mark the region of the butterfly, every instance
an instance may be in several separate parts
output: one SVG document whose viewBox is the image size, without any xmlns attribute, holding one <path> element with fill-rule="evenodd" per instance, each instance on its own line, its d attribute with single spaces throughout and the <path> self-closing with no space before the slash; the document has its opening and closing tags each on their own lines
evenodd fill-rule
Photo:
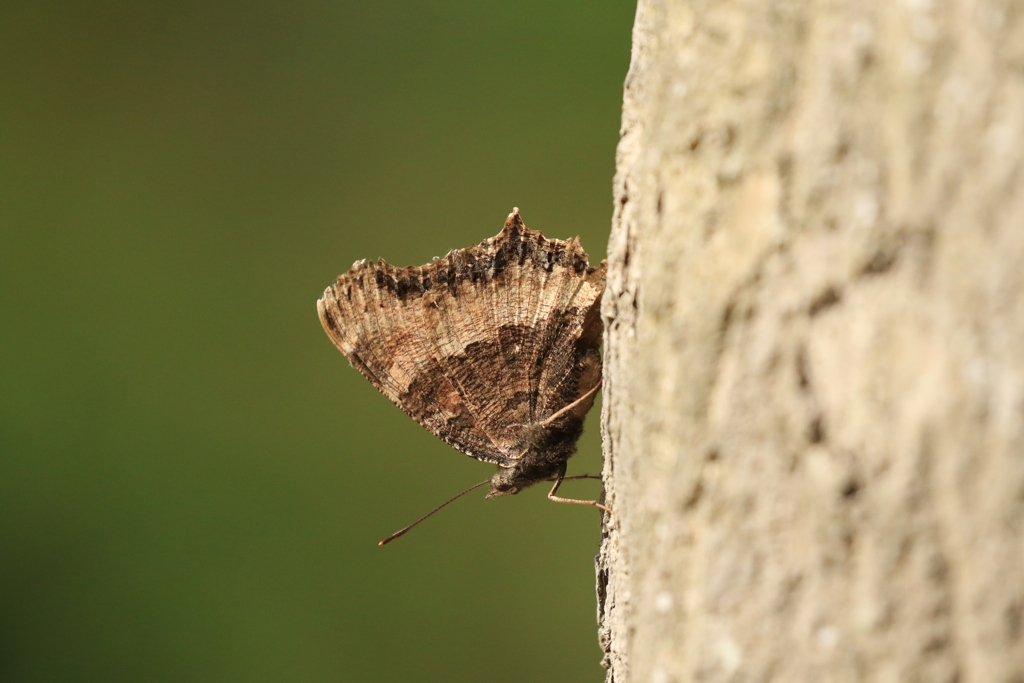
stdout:
<svg viewBox="0 0 1024 683">
<path fill-rule="evenodd" d="M 606 280 L 606 261 L 592 268 L 578 239 L 546 239 L 541 232 L 527 229 L 515 207 L 498 235 L 422 266 L 398 268 L 383 261 L 358 261 L 325 290 L 318 304 L 319 319 L 332 342 L 377 389 L 435 436 L 472 458 L 498 466 L 495 475 L 476 486 L 491 484 L 487 498 L 514 494 L 539 481 L 555 481 L 548 497 L 557 502 L 603 505 L 556 495 L 601 382 L 602 363 L 599 348 L 603 331 L 599 305 Z M 397 538 L 419 521 L 381 543 Z"/>
</svg>

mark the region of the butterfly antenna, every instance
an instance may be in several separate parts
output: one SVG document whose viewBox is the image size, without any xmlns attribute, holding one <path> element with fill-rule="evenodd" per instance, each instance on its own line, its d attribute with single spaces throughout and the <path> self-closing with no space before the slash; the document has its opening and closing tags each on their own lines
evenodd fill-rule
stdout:
<svg viewBox="0 0 1024 683">
<path fill-rule="evenodd" d="M 425 520 L 462 496 L 486 484 L 490 483 L 491 479 L 487 479 L 470 487 L 453 497 L 411 524 L 398 531 L 378 543 L 378 545 L 382 546 L 400 537 Z"/>
</svg>

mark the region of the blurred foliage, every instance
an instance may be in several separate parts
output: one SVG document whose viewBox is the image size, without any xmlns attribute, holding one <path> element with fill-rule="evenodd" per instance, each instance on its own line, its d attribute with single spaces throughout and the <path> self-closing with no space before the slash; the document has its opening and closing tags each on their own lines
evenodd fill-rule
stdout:
<svg viewBox="0 0 1024 683">
<path fill-rule="evenodd" d="M 528 226 L 557 238 L 580 235 L 594 262 L 603 257 L 611 213 L 611 180 L 634 5 L 609 1 L 508 2 L 379 0 L 375 2 L 38 2 L 0 7 L 0 680 L 12 683 L 47 681 L 598 681 L 603 676 L 596 642 L 592 561 L 600 534 L 597 510 L 548 503 L 541 489 L 487 502 L 472 494 L 396 543 L 379 549 L 375 542 L 493 470 L 444 446 L 377 393 L 330 344 L 315 315 L 315 299 L 356 258 L 383 256 L 397 265 L 419 264 L 497 233 L 512 206 L 519 206 Z M 600 470 L 596 409 L 569 473 Z M 571 482 L 561 489 L 572 496 L 596 496 L 595 482 Z"/>
</svg>

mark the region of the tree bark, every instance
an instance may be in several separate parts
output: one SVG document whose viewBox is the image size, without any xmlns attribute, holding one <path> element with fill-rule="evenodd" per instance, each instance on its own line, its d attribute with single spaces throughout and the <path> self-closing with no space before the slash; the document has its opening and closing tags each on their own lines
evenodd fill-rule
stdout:
<svg viewBox="0 0 1024 683">
<path fill-rule="evenodd" d="M 619 683 L 705 681 L 910 681 L 1024 683 L 1024 0 L 835 0 L 824 2 L 713 0 L 640 0 L 626 85 L 604 314 L 606 326 L 604 435 L 606 496 L 611 507 L 598 564 L 601 633 L 610 680 Z"/>
</svg>

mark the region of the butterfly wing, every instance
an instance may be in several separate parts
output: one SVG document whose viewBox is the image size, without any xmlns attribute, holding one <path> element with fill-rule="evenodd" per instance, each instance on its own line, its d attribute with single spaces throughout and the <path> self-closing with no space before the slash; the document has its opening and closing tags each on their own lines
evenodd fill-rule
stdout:
<svg viewBox="0 0 1024 683">
<path fill-rule="evenodd" d="M 537 403 L 534 407 L 534 420 L 542 422 L 592 390 L 601 381 L 602 369 L 600 350 L 603 328 L 600 312 L 601 297 L 604 286 L 606 263 L 602 262 L 599 268 L 581 285 L 564 287 L 558 295 L 561 302 L 558 307 L 559 314 L 552 317 L 543 334 L 533 380 L 540 389 Z M 593 404 L 594 395 L 590 399 L 575 407 L 572 414 L 581 421 Z"/>
<path fill-rule="evenodd" d="M 525 426 L 549 416 L 591 389 L 600 378 L 600 320 L 598 303 L 604 286 L 604 265 L 591 269 L 579 241 L 546 240 L 540 232 L 528 230 L 515 209 L 498 235 L 472 247 L 450 252 L 446 257 L 425 266 L 397 269 L 385 263 L 359 262 L 326 291 L 319 304 L 321 321 L 333 342 L 376 387 L 431 432 L 471 457 L 508 466 L 525 450 Z"/>
<path fill-rule="evenodd" d="M 429 304 L 423 297 L 422 279 L 417 280 L 416 269 L 396 269 L 383 262 L 375 264 L 363 261 L 356 263 L 349 272 L 339 277 L 318 302 L 318 310 L 323 327 L 334 344 L 377 389 L 428 430 L 458 450 L 482 461 L 503 464 L 505 460 L 493 442 L 477 427 L 478 419 L 436 356 L 433 335 L 424 325 L 424 311 Z"/>
</svg>

